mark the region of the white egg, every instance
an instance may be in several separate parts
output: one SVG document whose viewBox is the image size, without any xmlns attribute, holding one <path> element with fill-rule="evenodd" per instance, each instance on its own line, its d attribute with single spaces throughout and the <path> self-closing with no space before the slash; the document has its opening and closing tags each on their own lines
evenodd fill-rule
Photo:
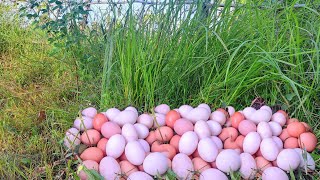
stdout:
<svg viewBox="0 0 320 180">
<path fill-rule="evenodd" d="M 138 140 L 138 134 L 134 125 L 129 123 L 125 124 L 124 124 L 122 128 L 122 134 L 123 136 L 126 140 L 126 142 L 134 141 Z"/>
<path fill-rule="evenodd" d="M 179 107 L 179 112 L 181 116 L 181 117 L 186 118 L 188 113 L 194 108 L 188 105 L 183 105 Z"/>
<path fill-rule="evenodd" d="M 235 112 L 235 108 L 231 106 L 227 106 L 227 109 L 230 116 L 232 116 Z"/>
<path fill-rule="evenodd" d="M 93 117 L 97 114 L 97 110 L 93 107 L 89 107 L 87 108 L 83 110 L 82 110 L 81 114 L 84 116 L 91 118 L 95 118 Z"/>
<path fill-rule="evenodd" d="M 135 172 L 131 173 L 128 177 L 129 180 L 153 180 L 153 178 L 149 175 L 147 173 L 140 171 Z"/>
<path fill-rule="evenodd" d="M 99 173 L 106 179 L 116 179 L 118 175 L 121 171 L 119 163 L 112 157 L 108 156 L 106 157 L 105 157 L 100 161 L 99 168 Z"/>
<path fill-rule="evenodd" d="M 76 118 L 76 120 L 74 122 L 73 128 L 74 127 L 79 130 L 82 131 L 86 130 L 87 129 L 93 129 L 93 122 L 92 118 L 84 116 Z"/>
<path fill-rule="evenodd" d="M 232 149 L 225 149 L 220 152 L 216 158 L 216 165 L 218 169 L 226 173 L 228 173 L 236 171 L 240 169 L 241 165 L 241 161 L 239 153 Z"/>
<path fill-rule="evenodd" d="M 273 137 L 274 136 L 279 136 L 281 134 L 282 130 L 282 128 L 280 124 L 276 122 L 272 121 L 268 122 L 268 123 L 271 129 Z"/>
<path fill-rule="evenodd" d="M 176 155 L 175 155 L 172 161 L 172 169 L 175 174 L 176 174 L 178 179 L 181 180 L 191 180 L 192 176 L 192 171 L 194 171 L 194 169 L 193 164 L 191 160 L 186 154 L 180 153 Z"/>
<path fill-rule="evenodd" d="M 303 150 L 299 148 L 295 148 L 294 150 L 298 153 L 300 158 L 300 162 L 299 166 L 302 170 L 306 171 L 305 170 L 309 171 L 308 170 L 314 171 L 315 169 L 315 162 L 311 155 L 306 151 L 303 151 Z"/>
<path fill-rule="evenodd" d="M 283 142 L 280 138 L 276 136 L 272 136 L 272 138 L 277 145 L 280 151 L 283 149 Z"/>
<path fill-rule="evenodd" d="M 154 109 L 156 113 L 166 114 L 170 111 L 170 107 L 166 104 L 161 104 L 157 106 L 154 108 Z"/>
<path fill-rule="evenodd" d="M 162 175 L 163 174 L 167 171 L 169 167 L 168 166 L 167 158 L 163 153 L 157 152 L 153 152 L 146 156 L 145 160 L 143 162 L 143 168 L 145 172 L 153 176 L 154 176 L 158 174 Z"/>
<path fill-rule="evenodd" d="M 272 114 L 268 111 L 263 109 L 260 109 L 256 111 L 251 114 L 247 119 L 252 121 L 256 124 L 259 124 L 261 122 L 269 122 L 271 118 Z"/>
<path fill-rule="evenodd" d="M 199 139 L 207 138 L 211 136 L 211 132 L 209 126 L 206 121 L 200 120 L 201 121 L 197 121 L 194 126 L 194 132 L 198 135 Z"/>
<path fill-rule="evenodd" d="M 119 109 L 115 108 L 111 108 L 107 110 L 106 113 L 107 118 L 111 121 L 114 121 L 114 119 L 121 111 Z"/>
<path fill-rule="evenodd" d="M 123 152 L 124 152 L 126 143 L 125 139 L 122 135 L 118 134 L 111 136 L 107 142 L 106 147 L 106 153 L 107 155 L 116 159 L 120 157 Z"/>
<path fill-rule="evenodd" d="M 221 139 L 219 137 L 215 136 L 211 136 L 211 138 L 216 145 L 219 150 L 223 149 L 223 143 Z"/>
<path fill-rule="evenodd" d="M 130 141 L 132 142 L 128 142 L 125 148 L 125 154 L 129 162 L 133 164 L 134 165 L 141 165 L 145 159 L 146 153 L 142 145 L 137 141 Z"/>
<path fill-rule="evenodd" d="M 218 148 L 217 146 L 211 138 L 204 138 L 199 141 L 198 148 L 198 152 L 200 156 L 203 160 L 207 162 L 211 162 L 215 161 L 216 158 L 218 154 Z"/>
<path fill-rule="evenodd" d="M 219 111 L 216 111 L 212 112 L 210 116 L 210 120 L 212 120 L 219 123 L 220 125 L 224 125 L 225 124 L 227 119 L 226 118 L 225 114 L 223 112 Z"/>
<path fill-rule="evenodd" d="M 224 173 L 217 169 L 211 168 L 204 170 L 200 175 L 199 180 L 214 180 L 212 179 L 221 180 L 228 180 L 228 178 Z"/>
<path fill-rule="evenodd" d="M 150 152 L 150 146 L 146 140 L 142 139 L 138 139 L 138 141 L 142 146 L 146 153 Z"/>
<path fill-rule="evenodd" d="M 151 115 L 144 113 L 146 114 L 142 114 L 138 117 L 137 122 L 142 124 L 149 128 L 151 128 L 153 125 L 153 119 L 154 119 Z"/>
<path fill-rule="evenodd" d="M 129 106 L 125 109 L 126 110 L 124 111 L 129 110 L 135 113 L 137 118 L 138 116 L 138 112 L 136 108 L 132 106 Z"/>
<path fill-rule="evenodd" d="M 187 155 L 191 155 L 197 148 L 198 142 L 198 137 L 196 133 L 192 131 L 187 131 L 189 132 L 184 133 L 181 137 L 179 141 L 179 152 L 183 153 Z"/>
<path fill-rule="evenodd" d="M 186 119 L 190 120 L 194 125 L 197 121 L 202 120 L 207 121 L 209 119 L 210 113 L 211 112 L 208 112 L 206 108 L 198 107 L 193 109 L 187 114 Z"/>
<path fill-rule="evenodd" d="M 289 180 L 288 176 L 287 175 L 284 171 L 277 167 L 269 167 L 265 169 L 262 174 L 262 180 Z"/>
<path fill-rule="evenodd" d="M 165 115 L 160 113 L 155 113 L 155 120 L 153 126 L 154 127 L 160 127 L 165 125 Z"/>
<path fill-rule="evenodd" d="M 222 129 L 221 124 L 213 120 L 208 120 L 207 123 L 211 132 L 211 135 L 216 136 L 217 136 L 221 133 Z"/>
<path fill-rule="evenodd" d="M 135 125 L 134 123 L 134 126 L 138 135 L 138 138 L 143 139 L 145 139 L 149 134 L 149 129 L 144 125 L 140 123 L 136 123 Z"/>
<path fill-rule="evenodd" d="M 121 127 L 126 124 L 128 124 L 126 123 L 132 124 L 136 123 L 138 117 L 137 113 L 131 110 L 125 110 L 121 112 L 115 116 L 113 121 L 119 125 Z"/>
<path fill-rule="evenodd" d="M 277 158 L 277 163 L 278 167 L 284 170 L 285 171 L 290 171 L 290 169 L 294 170 L 298 168 L 300 163 L 300 158 L 298 153 L 293 149 L 283 149 L 279 154 Z"/>
<path fill-rule="evenodd" d="M 268 123 L 269 122 L 263 122 L 265 121 L 261 122 L 260 122 L 257 127 L 257 131 L 262 139 L 267 138 L 271 138 L 272 136 L 272 131 Z"/>
<path fill-rule="evenodd" d="M 243 151 L 252 155 L 256 153 L 258 150 L 260 146 L 261 141 L 261 137 L 260 137 L 259 133 L 255 132 L 251 132 L 247 134 L 244 139 L 243 144 Z"/>
<path fill-rule="evenodd" d="M 284 126 L 286 123 L 286 119 L 285 115 L 281 114 L 283 113 L 277 112 L 273 114 L 271 118 L 272 121 L 275 122 L 276 122 L 282 126 Z"/>
<path fill-rule="evenodd" d="M 198 107 L 204 108 L 208 110 L 209 113 L 211 113 L 211 109 L 208 104 L 202 103 L 203 104 L 199 104 Z"/>
<path fill-rule="evenodd" d="M 267 110 L 271 115 L 272 113 L 272 109 L 268 106 L 265 105 L 260 108 L 262 110 Z"/>
<path fill-rule="evenodd" d="M 260 150 L 262 155 L 265 159 L 269 161 L 273 161 L 276 160 L 279 153 L 279 149 L 277 143 L 271 138 L 266 138 L 264 139 L 263 139 L 260 145 Z"/>
<path fill-rule="evenodd" d="M 247 108 L 243 109 L 243 112 L 242 110 L 244 117 L 245 115 L 245 119 L 247 119 L 257 110 L 255 108 L 251 107 L 245 107 Z"/>
<path fill-rule="evenodd" d="M 240 173 L 242 178 L 247 179 L 254 179 L 255 177 L 255 171 L 257 168 L 255 160 L 251 154 L 247 153 L 241 153 L 240 156 L 241 162 L 241 166 L 239 170 Z"/>
</svg>

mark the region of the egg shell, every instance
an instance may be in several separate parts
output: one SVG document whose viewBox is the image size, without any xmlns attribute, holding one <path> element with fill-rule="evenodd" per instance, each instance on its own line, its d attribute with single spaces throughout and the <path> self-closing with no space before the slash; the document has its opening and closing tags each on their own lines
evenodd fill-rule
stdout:
<svg viewBox="0 0 320 180">
<path fill-rule="evenodd" d="M 167 171 L 169 167 L 168 168 L 167 158 L 162 153 L 156 152 L 152 152 L 154 153 L 151 153 L 147 156 L 146 157 L 143 162 L 143 168 L 145 172 L 153 176 L 157 175 L 158 174 L 163 174 Z"/>
<path fill-rule="evenodd" d="M 92 129 L 93 127 L 93 125 L 92 118 L 84 116 L 76 118 L 76 120 L 74 122 L 73 127 L 74 127 L 79 130 L 82 131 L 86 130 L 87 129 Z"/>
<path fill-rule="evenodd" d="M 236 129 L 232 127 L 226 127 L 228 128 L 223 128 L 220 134 L 219 133 L 219 138 L 223 141 L 224 141 L 228 138 L 231 138 L 232 141 L 235 141 L 238 136 L 238 132 L 237 129 Z"/>
<path fill-rule="evenodd" d="M 277 112 L 273 114 L 271 118 L 272 121 L 275 122 L 276 122 L 282 126 L 284 126 L 285 125 L 287 120 L 286 121 L 286 117 L 282 114 L 283 113 Z"/>
<path fill-rule="evenodd" d="M 260 137 L 259 133 L 255 132 L 251 132 L 244 138 L 243 145 L 243 151 L 248 153 L 252 155 L 253 154 L 255 154 L 258 150 L 260 146 L 261 141 L 261 137 Z"/>
<path fill-rule="evenodd" d="M 130 141 L 132 142 L 128 142 L 125 148 L 125 154 L 129 162 L 133 164 L 134 165 L 141 165 L 145 159 L 146 153 L 144 149 L 141 144 L 137 141 Z"/>
<path fill-rule="evenodd" d="M 86 145 L 90 146 L 95 145 L 98 143 L 101 138 L 100 132 L 94 129 L 90 129 L 85 131 L 81 134 L 81 142 Z"/>
<path fill-rule="evenodd" d="M 124 151 L 126 143 L 124 136 L 120 135 L 121 134 L 117 134 L 113 136 L 108 140 L 106 147 L 106 153 L 107 155 L 112 157 L 116 159 L 119 158 Z"/>
<path fill-rule="evenodd" d="M 272 110 L 269 106 L 265 105 L 259 108 L 262 110 L 265 110 L 269 112 L 271 114 L 272 114 Z"/>
<path fill-rule="evenodd" d="M 260 122 L 257 127 L 257 131 L 262 139 L 267 138 L 271 138 L 272 136 L 272 131 L 268 123 L 266 122 Z"/>
<path fill-rule="evenodd" d="M 104 157 L 106 154 L 106 147 L 108 140 L 107 138 L 101 138 L 98 143 L 97 146 L 98 148 L 102 150 Z"/>
<path fill-rule="evenodd" d="M 103 157 L 103 153 L 102 150 L 98 149 L 100 148 L 94 147 L 90 147 L 86 149 L 81 153 L 80 157 L 82 160 L 83 161 L 88 160 L 92 160 L 97 162 L 98 164 Z"/>
<path fill-rule="evenodd" d="M 73 149 L 74 148 L 81 143 L 80 136 L 80 131 L 78 129 L 74 128 L 69 128 L 71 129 L 68 129 L 65 135 L 66 135 L 64 139 L 64 145 L 69 148 Z"/>
<path fill-rule="evenodd" d="M 161 104 L 157 106 L 154 108 L 155 113 L 156 112 L 157 113 L 166 114 L 170 111 L 170 107 L 166 104 Z"/>
<path fill-rule="evenodd" d="M 138 141 L 142 146 L 146 153 L 150 152 L 150 146 L 146 140 L 142 139 L 138 139 Z"/>
<path fill-rule="evenodd" d="M 272 163 L 267 160 L 263 157 L 262 156 L 258 156 L 255 158 L 256 166 L 257 164 L 257 169 L 261 170 L 262 172 L 266 169 L 270 167 L 272 167 Z"/>
<path fill-rule="evenodd" d="M 279 136 L 279 138 L 283 141 L 284 141 L 291 136 L 289 135 L 286 128 L 284 128 Z"/>
<path fill-rule="evenodd" d="M 134 124 L 135 129 L 138 135 L 138 138 L 141 139 L 146 139 L 144 138 L 148 137 L 149 133 L 149 129 L 144 125 L 140 123 L 135 123 L 137 124 Z"/>
<path fill-rule="evenodd" d="M 101 131 L 101 127 L 104 123 L 108 121 L 107 117 L 103 114 L 101 113 L 99 113 L 95 115 L 93 119 L 93 128 L 99 131 L 99 132 Z"/>
<path fill-rule="evenodd" d="M 289 180 L 288 176 L 287 175 L 284 171 L 277 167 L 269 167 L 265 169 L 262 175 L 262 180 Z"/>
<path fill-rule="evenodd" d="M 239 125 L 245 118 L 243 114 L 239 112 L 235 112 L 230 118 L 232 124 L 232 128 L 233 127 L 237 129 Z"/>
<path fill-rule="evenodd" d="M 253 122 L 248 120 L 244 120 L 240 122 L 238 128 L 239 132 L 243 135 L 245 136 L 249 133 L 252 132 L 256 132 L 257 130 L 256 124 Z"/>
<path fill-rule="evenodd" d="M 289 116 L 286 111 L 282 110 L 278 110 L 277 113 L 280 113 L 284 115 L 286 119 L 289 119 Z"/>
<path fill-rule="evenodd" d="M 209 126 L 206 121 L 200 120 L 201 121 L 197 121 L 194 126 L 194 132 L 198 135 L 199 139 L 207 138 L 211 136 L 211 132 Z"/>
<path fill-rule="evenodd" d="M 198 144 L 198 137 L 196 133 L 192 131 L 189 131 L 185 133 L 181 136 L 179 143 L 179 152 L 183 153 L 187 155 L 191 155 L 196 149 Z"/>
<path fill-rule="evenodd" d="M 171 144 L 176 150 L 177 152 L 179 149 L 179 143 L 181 136 L 177 135 L 175 135 L 171 138 L 170 142 L 170 146 Z"/>
<path fill-rule="evenodd" d="M 307 150 L 305 151 L 311 152 L 315 149 L 318 141 L 316 136 L 312 133 L 310 132 L 304 132 L 306 133 L 302 133 L 299 137 L 298 142 L 299 142 L 299 146 L 300 148 L 304 148 Z"/>
<path fill-rule="evenodd" d="M 144 125 L 148 128 L 151 129 L 149 128 L 153 127 L 153 120 L 154 118 L 150 115 L 145 113 L 143 114 L 142 114 L 138 117 L 137 122 Z"/>
<path fill-rule="evenodd" d="M 231 138 L 227 138 L 224 142 L 224 147 L 223 145 L 224 149 L 240 149 L 240 148 L 237 143 L 236 141 L 232 141 L 232 139 Z"/>
<path fill-rule="evenodd" d="M 192 161 L 186 154 L 180 153 L 173 158 L 172 163 L 172 169 L 175 174 L 176 174 L 178 179 L 189 180 L 191 180 L 192 176 L 192 173 L 190 172 L 194 171 L 194 169 Z"/>
<path fill-rule="evenodd" d="M 205 120 L 206 122 L 209 118 L 210 114 L 210 112 L 208 112 L 206 108 L 198 107 L 193 109 L 187 114 L 186 119 L 190 120 L 194 125 L 197 121 L 201 120 Z"/>
<path fill-rule="evenodd" d="M 153 179 L 150 175 L 146 173 L 141 171 L 136 171 L 138 172 L 134 172 L 128 176 L 128 179 L 131 180 L 153 180 Z"/>
<path fill-rule="evenodd" d="M 120 164 L 121 173 L 126 175 L 127 176 L 128 176 L 133 173 L 138 171 L 138 168 L 132 164 L 128 161 L 124 160 L 125 161 L 120 161 L 119 166 Z"/>
<path fill-rule="evenodd" d="M 106 113 L 107 118 L 111 121 L 114 121 L 114 119 L 121 111 L 119 109 L 115 108 L 111 108 L 107 110 Z"/>
<path fill-rule="evenodd" d="M 235 141 L 239 148 L 242 149 L 243 149 L 243 143 L 245 136 L 241 135 L 239 135 L 236 140 L 237 141 Z"/>
<path fill-rule="evenodd" d="M 155 114 L 155 115 L 153 127 L 157 128 L 165 125 L 165 115 L 164 114 L 156 113 Z"/>
<path fill-rule="evenodd" d="M 263 139 L 260 145 L 260 150 L 262 155 L 265 159 L 269 161 L 273 161 L 276 160 L 279 153 L 279 149 L 277 143 L 276 145 L 276 141 L 275 143 L 272 138 L 267 138 Z"/>
<path fill-rule="evenodd" d="M 242 178 L 247 179 L 254 179 L 255 177 L 255 170 L 257 169 L 256 162 L 252 155 L 248 153 L 241 153 L 240 156 L 241 162 L 241 166 L 239 170 L 240 173 Z"/>
<path fill-rule="evenodd" d="M 241 165 L 241 161 L 239 153 L 232 149 L 225 149 L 220 152 L 216 158 L 216 165 L 218 169 L 226 173 L 230 173 L 232 170 L 233 172 L 239 170 Z"/>
<path fill-rule="evenodd" d="M 300 122 L 293 122 L 289 124 L 288 123 L 287 130 L 289 135 L 293 137 L 297 137 L 296 138 L 300 136 L 300 134 L 304 133 L 305 131 L 306 133 L 306 129 L 304 125 Z"/>
<path fill-rule="evenodd" d="M 220 134 L 222 130 L 222 129 L 221 125 L 217 122 L 213 120 L 208 120 L 207 123 L 210 130 L 212 136 L 216 136 Z"/>
<path fill-rule="evenodd" d="M 120 165 L 119 164 L 113 157 L 107 156 L 102 159 L 99 165 L 99 169 L 100 175 L 104 177 L 106 179 L 116 179 L 121 171 Z"/>
<path fill-rule="evenodd" d="M 193 166 L 195 171 L 197 171 L 201 173 L 205 170 L 210 168 L 211 167 L 209 163 L 205 161 L 201 158 L 200 157 L 196 157 L 192 159 Z"/>
<path fill-rule="evenodd" d="M 259 124 L 261 122 L 269 122 L 271 118 L 272 115 L 273 114 L 268 111 L 263 109 L 260 109 L 256 111 L 251 114 L 247 119 L 253 121 L 255 124 Z"/>
<path fill-rule="evenodd" d="M 129 110 L 123 110 L 125 111 L 121 111 L 118 115 L 117 113 L 117 116 L 115 116 L 113 121 L 116 123 L 121 127 L 125 125 L 126 124 L 132 124 L 132 126 L 135 122 L 136 123 L 138 116 L 138 115 L 135 111 Z"/>
<path fill-rule="evenodd" d="M 300 162 L 299 166 L 304 172 L 305 170 L 305 169 L 313 171 L 315 170 L 315 162 L 311 155 L 307 152 L 302 150 L 303 149 L 297 148 L 293 149 L 297 152 L 300 158 Z"/>
<path fill-rule="evenodd" d="M 199 104 L 198 107 L 204 108 L 210 113 L 211 113 L 211 109 L 208 104 L 202 103 L 203 104 Z"/>
<path fill-rule="evenodd" d="M 174 125 L 177 120 L 181 118 L 180 114 L 178 114 L 180 113 L 174 110 L 172 110 L 170 111 L 166 114 L 165 121 L 167 126 L 173 128 L 174 128 Z"/>
<path fill-rule="evenodd" d="M 97 114 L 97 110 L 93 107 L 89 107 L 87 108 L 83 110 L 82 110 L 81 114 L 84 116 L 91 118 L 91 119 L 95 117 L 94 116 Z"/>
<path fill-rule="evenodd" d="M 290 171 L 290 169 L 294 170 L 298 168 L 300 163 L 300 158 L 298 153 L 293 149 L 283 149 L 279 154 L 277 158 L 277 163 L 278 167 L 285 171 Z"/>
<path fill-rule="evenodd" d="M 272 139 L 276 142 L 277 146 L 279 149 L 280 150 L 284 149 L 283 148 L 283 144 L 282 140 L 278 137 L 276 136 L 272 136 Z"/>
<path fill-rule="evenodd" d="M 228 177 L 222 172 L 217 169 L 211 168 L 208 169 L 204 171 L 200 174 L 199 180 L 208 180 L 212 179 L 223 180 L 228 180 Z"/>
<path fill-rule="evenodd" d="M 311 131 L 312 133 L 312 130 L 310 126 L 306 123 L 305 122 L 301 122 L 305 127 L 306 128 L 306 132 L 310 132 Z"/>
<path fill-rule="evenodd" d="M 269 125 L 271 129 L 273 137 L 274 136 L 279 136 L 281 133 L 282 132 L 282 128 L 280 124 L 276 122 L 272 121 L 267 123 L 269 124 Z"/>
<path fill-rule="evenodd" d="M 210 120 L 212 120 L 219 123 L 220 125 L 224 125 L 227 119 L 225 114 L 223 112 L 219 111 L 215 111 L 211 113 L 210 116 Z"/>
<path fill-rule="evenodd" d="M 113 122 L 107 122 L 103 124 L 101 128 L 101 133 L 104 137 L 108 139 L 112 136 L 116 134 L 121 134 L 121 129 L 119 125 Z"/>
<path fill-rule="evenodd" d="M 175 123 L 174 126 L 174 130 L 177 134 L 181 136 L 185 133 L 189 131 L 193 131 L 194 129 L 194 128 L 193 124 L 189 121 L 183 118 L 180 118 L 182 119 L 178 119 Z"/>
<path fill-rule="evenodd" d="M 205 139 L 201 139 L 198 144 L 198 149 L 197 147 L 200 157 L 207 162 L 211 162 L 215 161 L 216 158 L 218 154 L 218 148 L 214 142 L 211 138 L 203 138 Z"/>
<path fill-rule="evenodd" d="M 232 116 L 235 112 L 235 108 L 231 106 L 227 106 L 227 110 L 229 114 L 229 116 Z"/>
<path fill-rule="evenodd" d="M 150 145 L 156 141 L 155 131 L 154 133 L 154 131 L 150 131 L 149 134 L 145 140 L 150 144 L 148 145 Z"/>
<path fill-rule="evenodd" d="M 291 137 L 287 138 L 284 142 L 284 147 L 285 149 L 289 149 L 289 148 L 291 149 L 300 147 L 299 146 L 298 139 L 293 137 Z"/>
<path fill-rule="evenodd" d="M 98 172 L 98 170 L 99 166 L 97 162 L 92 160 L 85 160 L 87 161 L 83 161 L 82 164 L 84 166 L 89 170 L 94 170 Z M 86 180 L 88 179 L 87 175 L 85 171 L 81 170 L 79 173 L 79 176 L 81 180 Z"/>
<path fill-rule="evenodd" d="M 186 118 L 188 113 L 192 110 L 194 110 L 192 109 L 194 108 L 189 105 L 183 105 L 179 107 L 179 112 L 181 116 L 181 117 Z"/>
<path fill-rule="evenodd" d="M 173 136 L 174 132 L 173 131 L 170 127 L 166 126 L 162 126 L 162 127 L 157 128 L 155 131 L 156 138 L 158 141 L 165 142 L 169 141 Z"/>
<path fill-rule="evenodd" d="M 244 108 L 242 112 L 245 118 L 246 119 L 247 119 L 257 110 L 255 108 L 251 107 L 247 107 L 245 108 Z"/>
</svg>

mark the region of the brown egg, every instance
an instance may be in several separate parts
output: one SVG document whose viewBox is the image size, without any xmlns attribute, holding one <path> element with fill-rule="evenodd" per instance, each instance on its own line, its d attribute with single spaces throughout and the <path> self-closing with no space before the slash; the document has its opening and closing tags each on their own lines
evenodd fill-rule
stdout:
<svg viewBox="0 0 320 180">
<path fill-rule="evenodd" d="M 174 148 L 175 148 L 178 153 L 179 150 L 179 141 L 181 137 L 182 136 L 176 135 L 175 135 L 171 138 L 170 143 Z"/>
<path fill-rule="evenodd" d="M 255 154 L 256 157 L 260 157 L 261 156 L 262 157 L 263 156 L 261 152 L 260 147 L 257 152 Z"/>
<path fill-rule="evenodd" d="M 152 145 L 156 140 L 156 136 L 154 131 L 150 131 L 149 135 L 147 136 L 145 140 L 150 144 L 148 145 Z"/>
<path fill-rule="evenodd" d="M 161 152 L 166 155 L 167 158 L 171 160 L 172 160 L 177 153 L 176 149 L 171 145 L 169 144 L 163 144 L 159 146 L 160 151 L 158 152 Z"/>
<path fill-rule="evenodd" d="M 238 146 L 238 148 L 239 146 L 241 150 L 243 147 L 243 142 L 245 137 L 243 135 L 239 135 L 236 140 L 236 142 Z"/>
<path fill-rule="evenodd" d="M 121 173 L 126 175 L 127 176 L 131 175 L 130 174 L 138 171 L 138 168 L 132 164 L 128 161 L 124 160 L 123 162 L 122 160 L 119 164 L 121 169 Z"/>
<path fill-rule="evenodd" d="M 181 118 L 180 114 L 176 111 L 174 110 L 170 110 L 166 115 L 165 119 L 166 123 L 167 126 L 171 128 L 174 128 L 174 125 L 177 120 Z"/>
<path fill-rule="evenodd" d="M 306 133 L 302 133 L 299 137 L 298 141 L 300 149 L 301 148 L 305 148 L 307 150 L 305 151 L 311 152 L 316 148 L 317 142 L 317 138 L 313 133 L 309 132 L 304 132 Z"/>
<path fill-rule="evenodd" d="M 275 161 L 272 161 L 272 165 L 275 167 L 278 167 L 276 159 Z"/>
<path fill-rule="evenodd" d="M 106 154 L 106 145 L 108 141 L 108 139 L 106 138 L 101 138 L 99 142 L 97 143 L 97 147 L 103 151 L 104 157 Z"/>
<path fill-rule="evenodd" d="M 228 138 L 231 138 L 232 141 L 235 141 L 238 136 L 238 130 L 233 127 L 226 127 L 228 128 L 223 128 L 219 136 L 219 138 L 223 141 L 224 141 Z"/>
<path fill-rule="evenodd" d="M 125 161 L 128 160 L 125 154 L 125 153 L 124 151 L 118 159 L 121 161 Z"/>
<path fill-rule="evenodd" d="M 155 135 L 157 140 L 162 142 L 166 142 L 170 140 L 173 136 L 173 131 L 170 127 L 166 126 L 164 126 L 157 128 L 155 131 Z"/>
<path fill-rule="evenodd" d="M 288 138 L 291 136 L 288 134 L 287 128 L 286 128 L 284 129 L 283 129 L 280 135 L 279 136 L 279 137 L 283 142 Z"/>
<path fill-rule="evenodd" d="M 215 160 L 214 162 L 210 163 L 211 167 L 213 168 L 217 168 Z"/>
<path fill-rule="evenodd" d="M 240 148 L 236 142 L 237 141 L 232 141 L 232 139 L 231 138 L 227 138 L 224 142 L 224 149 L 240 149 Z"/>
<path fill-rule="evenodd" d="M 267 160 L 263 157 L 261 156 L 259 156 L 255 158 L 256 164 L 258 169 L 262 171 L 263 171 L 269 167 L 272 167 L 272 163 Z"/>
<path fill-rule="evenodd" d="M 152 143 L 151 148 L 151 152 L 160 152 L 161 149 L 160 146 L 161 145 L 163 144 L 158 141 L 154 141 L 156 142 Z"/>
<path fill-rule="evenodd" d="M 292 123 L 293 122 L 299 122 L 299 120 L 295 118 L 289 118 L 291 119 L 287 119 L 286 124 L 287 125 Z"/>
<path fill-rule="evenodd" d="M 144 172 L 143 165 L 144 164 L 138 166 L 139 171 L 140 171 Z"/>
<path fill-rule="evenodd" d="M 223 125 L 226 127 L 231 127 L 232 123 L 229 117 L 226 121 L 227 122 Z"/>
<path fill-rule="evenodd" d="M 306 129 L 304 125 L 300 122 L 293 122 L 289 124 L 288 123 L 287 130 L 289 135 L 293 137 L 299 137 L 299 135 L 307 131 L 306 130 Z"/>
<path fill-rule="evenodd" d="M 94 129 L 91 129 L 84 131 L 81 136 L 80 138 L 82 143 L 90 146 L 91 145 L 96 145 L 99 141 L 101 138 L 100 132 Z"/>
<path fill-rule="evenodd" d="M 305 127 L 306 128 L 306 132 L 312 132 L 312 130 L 310 126 L 306 123 L 305 122 L 301 122 Z"/>
<path fill-rule="evenodd" d="M 97 162 L 98 163 L 100 162 L 103 157 L 103 153 L 102 150 L 96 147 L 90 147 L 85 150 L 84 150 L 80 156 L 80 157 L 82 160 L 83 161 L 88 160 L 92 160 Z"/>
<path fill-rule="evenodd" d="M 103 114 L 101 113 L 99 113 L 95 115 L 93 119 L 93 128 L 99 131 L 100 133 L 102 125 L 106 122 L 108 122 L 108 118 Z"/>
<path fill-rule="evenodd" d="M 239 112 L 235 112 L 230 118 L 232 127 L 236 128 L 237 129 L 241 121 L 243 121 L 245 118 L 243 114 Z"/>
<path fill-rule="evenodd" d="M 290 149 L 297 148 L 299 147 L 298 140 L 298 139 L 293 137 L 291 137 L 287 138 L 284 142 L 284 148 L 287 149 L 292 148 Z"/>
<path fill-rule="evenodd" d="M 198 150 L 197 148 L 191 156 L 194 158 L 199 157 L 200 157 Z M 191 159 L 192 159 L 192 158 L 191 158 Z"/>
<path fill-rule="evenodd" d="M 195 158 L 193 158 L 192 161 L 194 167 L 194 171 L 195 170 L 201 173 L 205 170 L 211 168 L 210 164 L 202 159 L 203 158 L 197 157 Z"/>
<path fill-rule="evenodd" d="M 82 162 L 82 165 L 86 167 L 86 168 L 90 170 L 94 170 L 98 172 L 98 168 L 99 166 L 97 162 L 92 160 L 86 160 Z M 85 171 L 81 170 L 79 173 L 79 176 L 81 180 L 86 180 L 88 179 L 87 175 Z"/>
</svg>

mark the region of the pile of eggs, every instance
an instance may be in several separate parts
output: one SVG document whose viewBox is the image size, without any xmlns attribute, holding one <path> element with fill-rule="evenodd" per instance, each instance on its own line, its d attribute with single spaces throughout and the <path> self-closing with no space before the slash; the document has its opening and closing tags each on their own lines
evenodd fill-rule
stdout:
<svg viewBox="0 0 320 180">
<path fill-rule="evenodd" d="M 104 179 L 123 179 L 138 180 L 142 179 L 151 180 L 156 177 L 160 177 L 170 170 L 174 172 L 177 179 L 209 179 L 227 180 L 230 173 L 238 171 L 243 179 L 253 179 L 260 177 L 264 180 L 288 180 L 288 172 L 299 168 L 303 171 L 313 171 L 315 167 L 315 162 L 309 153 L 316 149 L 317 139 L 308 125 L 294 118 L 289 118 L 288 114 L 282 110 L 272 113 L 270 106 L 263 106 L 259 109 L 249 107 L 237 112 L 233 107 L 229 106 L 225 109 L 219 108 L 212 112 L 210 107 L 206 104 L 201 104 L 195 108 L 186 104 L 176 109 L 171 110 L 169 106 L 164 103 L 154 108 L 154 114 L 143 113 L 139 115 L 137 109 L 130 106 L 122 111 L 116 108 L 111 108 L 104 112 L 98 113 L 96 109 L 92 107 L 87 108 L 82 111 L 82 116 L 75 119 L 73 127 L 66 132 L 64 143 L 67 148 L 72 149 L 81 144 L 86 145 L 86 149 L 80 153 L 81 164 L 88 169 L 96 170 Z M 88 175 L 82 169 L 79 173 L 80 179 L 87 179 Z"/>
</svg>

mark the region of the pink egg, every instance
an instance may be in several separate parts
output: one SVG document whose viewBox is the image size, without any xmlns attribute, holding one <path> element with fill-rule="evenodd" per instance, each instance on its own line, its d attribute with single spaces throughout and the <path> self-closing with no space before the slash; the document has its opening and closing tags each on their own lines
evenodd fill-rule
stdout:
<svg viewBox="0 0 320 180">
<path fill-rule="evenodd" d="M 248 120 L 244 120 L 240 122 L 238 128 L 239 132 L 243 135 L 245 136 L 249 133 L 252 132 L 256 132 L 257 130 L 257 128 L 254 122 Z"/>
<path fill-rule="evenodd" d="M 227 110 L 229 114 L 229 116 L 232 116 L 235 112 L 235 108 L 231 106 L 227 106 Z"/>
<path fill-rule="evenodd" d="M 92 160 L 97 162 L 98 164 L 103 157 L 103 153 L 102 150 L 96 147 L 90 147 L 86 149 L 81 153 L 80 157 L 83 161 L 88 160 Z"/>
<path fill-rule="evenodd" d="M 97 147 L 103 151 L 104 157 L 106 154 L 106 147 L 108 140 L 107 138 L 101 138 L 97 145 Z"/>
<path fill-rule="evenodd" d="M 183 118 L 180 119 L 179 119 L 175 122 L 174 126 L 174 130 L 177 134 L 181 136 L 185 133 L 189 131 L 193 131 L 194 129 L 193 124 L 189 121 Z"/>
<path fill-rule="evenodd" d="M 121 130 L 120 126 L 113 122 L 107 122 L 103 124 L 101 128 L 101 133 L 104 137 L 109 139 L 112 136 L 116 134 L 121 134 Z"/>
</svg>

